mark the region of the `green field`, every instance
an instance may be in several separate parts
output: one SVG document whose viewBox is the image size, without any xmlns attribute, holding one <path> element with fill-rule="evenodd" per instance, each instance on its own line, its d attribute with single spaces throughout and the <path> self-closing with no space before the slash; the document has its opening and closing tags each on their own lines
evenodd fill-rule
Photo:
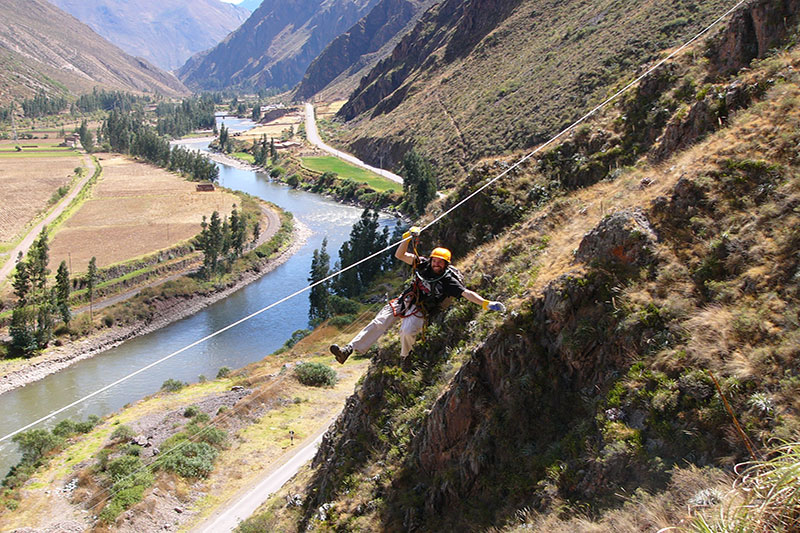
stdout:
<svg viewBox="0 0 800 533">
<path fill-rule="evenodd" d="M 244 161 L 248 163 L 253 164 L 255 163 L 255 159 L 254 156 L 248 153 L 244 152 L 235 152 L 231 154 L 231 155 L 236 158 Z"/>
<path fill-rule="evenodd" d="M 347 178 L 359 183 L 366 183 L 373 189 L 378 192 L 384 192 L 390 190 L 398 191 L 402 189 L 402 185 L 394 182 L 364 169 L 355 166 L 333 156 L 323 156 L 319 157 L 306 157 L 302 158 L 302 162 L 303 166 L 317 172 L 333 172 L 343 179 Z"/>
</svg>

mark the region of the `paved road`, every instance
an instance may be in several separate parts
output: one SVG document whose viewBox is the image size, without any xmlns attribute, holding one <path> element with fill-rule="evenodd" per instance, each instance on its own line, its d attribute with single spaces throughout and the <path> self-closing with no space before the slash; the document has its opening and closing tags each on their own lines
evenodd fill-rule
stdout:
<svg viewBox="0 0 800 533">
<path fill-rule="evenodd" d="M 282 487 L 307 462 L 313 458 L 324 434 L 336 418 L 336 416 L 320 430 L 301 444 L 297 450 L 289 452 L 279 459 L 276 463 L 278 467 L 272 471 L 256 485 L 234 497 L 232 502 L 220 513 L 214 515 L 203 523 L 192 529 L 192 533 L 208 533 L 231 532 L 238 526 L 241 521 L 251 516 L 261 504 Z"/>
<path fill-rule="evenodd" d="M 24 257 L 25 256 L 33 242 L 37 238 L 43 227 L 57 218 L 77 195 L 94 174 L 94 166 L 91 159 L 87 156 L 84 156 L 84 166 L 88 168 L 86 175 L 80 181 L 51 211 L 45 218 L 45 219 L 32 228 L 28 234 L 24 237 L 17 247 L 10 252 L 8 260 L 0 268 L 0 286 L 2 286 L 9 274 L 16 264 L 16 259 L 21 251 Z"/>
<path fill-rule="evenodd" d="M 386 170 L 373 167 L 351 155 L 333 148 L 324 143 L 319 136 L 315 118 L 314 109 L 312 103 L 305 103 L 305 118 L 306 136 L 308 141 L 323 150 L 333 155 L 362 168 L 364 168 L 392 181 L 402 184 L 403 178 Z"/>
</svg>

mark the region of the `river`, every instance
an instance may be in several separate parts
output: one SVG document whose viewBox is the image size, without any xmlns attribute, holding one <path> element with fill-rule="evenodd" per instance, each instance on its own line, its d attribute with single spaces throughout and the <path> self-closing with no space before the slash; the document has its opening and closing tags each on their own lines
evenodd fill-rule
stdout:
<svg viewBox="0 0 800 533">
<path fill-rule="evenodd" d="M 0 437 L 5 435 L 95 391 L 306 286 L 313 251 L 321 246 L 322 239 L 328 237 L 328 250 L 334 263 L 341 245 L 348 237 L 351 227 L 360 217 L 362 209 L 343 205 L 321 196 L 294 189 L 271 181 L 266 174 L 220 165 L 219 183 L 227 188 L 240 190 L 269 201 L 292 213 L 297 220 L 309 227 L 312 233 L 304 246 L 281 266 L 226 298 L 193 315 L 149 334 L 129 340 L 121 345 L 26 386 L 0 395 Z M 196 383 L 201 375 L 214 379 L 220 367 L 238 368 L 260 359 L 280 348 L 295 330 L 307 328 L 309 306 L 307 292 L 298 296 L 158 365 L 47 421 L 44 426 L 51 427 L 64 418 L 83 419 L 90 415 L 106 415 L 159 390 L 163 382 L 169 378 Z M 20 459 L 15 444 L 6 440 L 0 444 L 0 479 Z M 232 131 L 242 131 L 253 126 L 251 121 L 225 118 L 225 125 Z M 205 149 L 208 143 L 186 142 L 187 147 Z M 381 224 L 394 224 L 394 218 L 381 216 Z"/>
</svg>

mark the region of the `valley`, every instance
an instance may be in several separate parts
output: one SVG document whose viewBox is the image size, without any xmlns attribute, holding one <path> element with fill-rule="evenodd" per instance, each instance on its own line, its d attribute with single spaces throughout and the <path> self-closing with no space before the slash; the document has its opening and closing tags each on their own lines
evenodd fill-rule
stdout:
<svg viewBox="0 0 800 533">
<path fill-rule="evenodd" d="M 229 36 L 188 61 L 176 74 L 194 94 L 94 92 L 93 101 L 54 87 L 0 101 L 0 134 L 8 138 L 71 120 L 85 150 L 56 147 L 56 136 L 0 141 L 0 175 L 16 198 L 1 218 L 8 251 L 67 191 L 97 173 L 57 222 L 46 253 L 40 236 L 6 290 L 1 316 L 10 321 L 8 350 L 27 350 L 47 333 L 47 310 L 63 309 L 63 261 L 100 264 L 102 283 L 82 272 L 69 279 L 73 311 L 116 293 L 130 298 L 53 324 L 55 346 L 30 358 L 0 359 L 0 386 L 8 383 L 0 426 L 26 430 L 0 442 L 0 461 L 8 473 L 0 490 L 0 529 L 27 531 L 315 531 L 678 532 L 796 530 L 800 423 L 797 403 L 800 344 L 800 184 L 800 48 L 800 1 L 618 2 L 444 1 L 435 2 L 302 2 L 292 7 L 262 3 Z M 388 256 L 411 224 L 423 228 L 413 253 L 446 246 L 467 287 L 493 303 L 483 309 L 461 299 L 438 314 L 431 313 L 408 358 L 400 358 L 400 332 L 392 328 L 373 347 L 338 364 L 329 346 L 344 346 L 416 272 Z M 264 491 L 255 488 L 291 463 L 291 470 Z M 314 457 L 306 463 L 291 460 L 299 449 Z M 619 95 L 587 116 L 588 111 L 624 87 Z"/>
</svg>

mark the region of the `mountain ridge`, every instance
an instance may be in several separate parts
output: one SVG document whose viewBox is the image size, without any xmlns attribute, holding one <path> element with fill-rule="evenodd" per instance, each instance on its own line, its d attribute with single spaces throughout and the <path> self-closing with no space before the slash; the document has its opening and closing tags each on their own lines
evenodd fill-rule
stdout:
<svg viewBox="0 0 800 533">
<path fill-rule="evenodd" d="M 299 81 L 308 66 L 330 41 L 346 30 L 375 4 L 377 0 L 292 0 L 273 5 L 262 4 L 241 27 L 212 49 L 193 56 L 177 72 L 178 77 L 188 86 L 194 89 L 211 90 L 233 87 L 247 89 L 291 87 Z"/>
<path fill-rule="evenodd" d="M 106 41 L 83 23 L 44 0 L 4 0 L 0 5 L 0 14 L 6 22 L 0 29 L 0 59 L 6 66 L 0 73 L 0 102 L 6 103 L 16 98 L 33 96 L 40 90 L 54 94 L 90 92 L 94 86 L 138 92 L 156 92 L 170 96 L 186 95 L 187 90 L 179 80 L 142 59 L 132 57 Z"/>
<path fill-rule="evenodd" d="M 217 0 L 194 0 L 188 3 L 181 0 L 129 0 L 125 3 L 111 0 L 50 0 L 54 4 L 82 21 L 108 40 L 133 56 L 141 57 L 164 70 L 170 71 L 182 66 L 191 55 L 212 48 L 243 23 L 250 14 L 248 10 Z"/>
</svg>

